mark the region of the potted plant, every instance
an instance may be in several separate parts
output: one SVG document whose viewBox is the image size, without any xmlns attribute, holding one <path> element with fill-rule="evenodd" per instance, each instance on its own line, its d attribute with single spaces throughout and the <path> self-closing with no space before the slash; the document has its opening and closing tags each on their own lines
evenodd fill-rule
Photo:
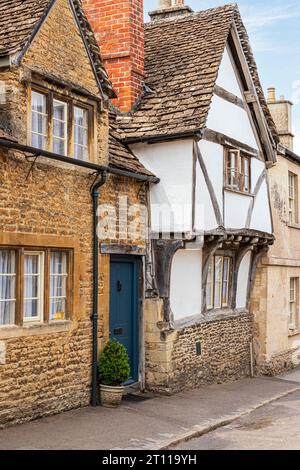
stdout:
<svg viewBox="0 0 300 470">
<path fill-rule="evenodd" d="M 114 340 L 108 342 L 105 346 L 100 356 L 98 363 L 98 367 L 100 386 L 100 397 L 102 406 L 109 407 L 117 407 L 121 402 L 124 390 L 123 383 L 129 379 L 130 375 L 130 371 L 129 360 L 126 348 L 119 341 Z"/>
</svg>

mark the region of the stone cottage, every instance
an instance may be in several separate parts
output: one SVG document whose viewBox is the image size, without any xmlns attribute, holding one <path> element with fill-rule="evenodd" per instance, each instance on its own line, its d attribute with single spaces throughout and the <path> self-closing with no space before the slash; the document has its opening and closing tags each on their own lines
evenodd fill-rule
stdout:
<svg viewBox="0 0 300 470">
<path fill-rule="evenodd" d="M 143 0 L 104 1 L 85 0 L 83 4 L 102 49 L 104 62 L 114 87 L 122 98 L 116 121 L 122 141 L 137 155 L 140 161 L 161 180 L 157 185 L 150 185 L 150 222 L 152 242 L 146 258 L 146 287 L 144 308 L 145 328 L 145 382 L 148 389 L 171 393 L 188 386 L 235 379 L 250 374 L 253 367 L 253 318 L 248 308 L 257 264 L 274 242 L 268 175 L 270 169 L 276 162 L 278 135 L 264 96 L 247 33 L 236 4 L 194 13 L 182 0 L 164 0 L 158 2 L 158 9 L 150 13 L 151 21 L 143 26 Z"/>
<path fill-rule="evenodd" d="M 78 0 L 1 0 L 0 5 L 0 306 L 0 426 L 90 404 L 92 390 L 92 404 L 97 402 L 97 376 L 96 363 L 99 349 L 110 334 L 108 309 L 110 294 L 121 291 L 120 281 L 110 286 L 110 266 L 116 277 L 121 269 L 131 293 L 130 302 L 138 326 L 140 309 L 141 257 L 146 251 L 146 238 L 142 231 L 147 219 L 140 208 L 145 206 L 148 183 L 158 181 L 137 159 L 126 145 L 122 144 L 115 126 L 113 111 L 109 122 L 109 99 L 117 96 L 107 75 L 94 34 Z M 97 237 L 97 228 L 102 234 L 100 251 Z M 97 227 L 97 210 L 101 223 Z M 131 347 L 139 349 L 139 343 Z"/>
<path fill-rule="evenodd" d="M 255 364 L 257 373 L 271 375 L 277 374 L 286 369 L 294 367 L 300 363 L 300 302 L 299 298 L 300 260 L 299 231 L 300 227 L 299 210 L 299 195 L 300 157 L 294 151 L 292 116 L 292 103 L 283 97 L 277 100 L 275 88 L 269 88 L 268 105 L 277 127 L 281 143 L 278 148 L 277 165 L 269 171 L 270 177 L 271 198 L 276 242 L 260 263 L 257 273 L 251 306 L 255 318 L 254 340 Z"/>
</svg>

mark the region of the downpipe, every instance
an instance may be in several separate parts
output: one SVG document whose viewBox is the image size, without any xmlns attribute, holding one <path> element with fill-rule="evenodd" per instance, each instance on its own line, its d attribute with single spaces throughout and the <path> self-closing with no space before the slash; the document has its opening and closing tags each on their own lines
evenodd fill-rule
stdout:
<svg viewBox="0 0 300 470">
<path fill-rule="evenodd" d="M 92 325 L 92 398 L 91 403 L 94 408 L 98 405 L 98 320 L 99 316 L 98 309 L 99 279 L 99 242 L 97 233 L 98 219 L 98 207 L 100 191 L 98 190 L 107 182 L 107 172 L 104 170 L 101 174 L 101 179 L 94 184 L 92 188 L 91 193 L 93 204 L 93 296 Z"/>
</svg>

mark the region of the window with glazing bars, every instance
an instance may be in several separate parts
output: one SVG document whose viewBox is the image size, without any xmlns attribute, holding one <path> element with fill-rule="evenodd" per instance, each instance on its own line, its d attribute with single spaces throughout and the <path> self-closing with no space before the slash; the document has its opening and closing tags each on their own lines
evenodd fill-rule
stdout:
<svg viewBox="0 0 300 470">
<path fill-rule="evenodd" d="M 35 251 L 22 248 L 6 249 L 1 247 L 0 252 L 0 326 L 37 322 L 64 320 L 70 317 L 71 295 L 70 297 L 72 279 L 71 272 L 71 251 L 47 249 Z"/>
<path fill-rule="evenodd" d="M 230 283 L 232 264 L 232 258 L 225 256 L 219 256 L 217 255 L 212 257 L 210 262 L 207 281 L 206 295 L 207 303 L 207 309 L 218 309 L 225 308 L 229 307 L 230 295 Z"/>
</svg>

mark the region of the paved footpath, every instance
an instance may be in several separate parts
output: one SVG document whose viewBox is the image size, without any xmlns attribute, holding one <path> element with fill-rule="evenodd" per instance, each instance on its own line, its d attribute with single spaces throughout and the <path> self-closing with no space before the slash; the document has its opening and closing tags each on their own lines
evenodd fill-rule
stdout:
<svg viewBox="0 0 300 470">
<path fill-rule="evenodd" d="M 158 450 L 180 445 L 185 441 L 227 425 L 259 408 L 289 395 L 296 391 L 300 391 L 300 368 L 282 377 L 246 379 L 229 384 L 209 386 L 182 393 L 172 397 L 158 397 L 146 395 L 142 400 L 129 396 L 118 409 L 92 408 L 83 408 L 21 425 L 0 430 L 0 449 L 108 449 L 143 449 Z"/>
</svg>

